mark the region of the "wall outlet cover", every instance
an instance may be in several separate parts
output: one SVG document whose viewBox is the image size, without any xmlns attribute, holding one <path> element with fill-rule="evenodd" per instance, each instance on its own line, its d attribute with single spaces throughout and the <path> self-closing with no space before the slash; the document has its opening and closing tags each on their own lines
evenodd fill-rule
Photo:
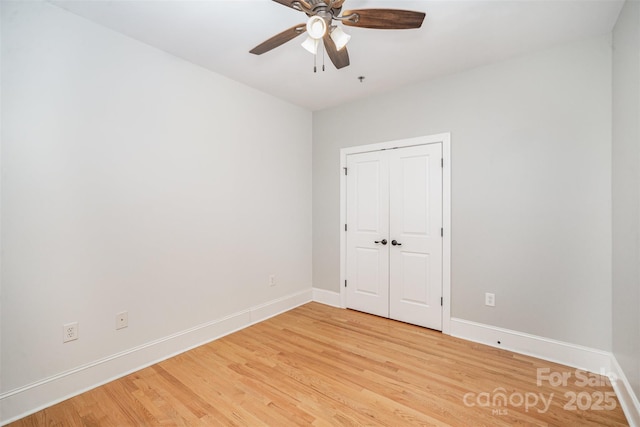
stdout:
<svg viewBox="0 0 640 427">
<path fill-rule="evenodd" d="M 485 293 L 485 305 L 488 306 L 494 307 L 495 305 L 495 294 L 491 293 Z"/>
<path fill-rule="evenodd" d="M 79 324 L 78 326 L 78 322 L 71 322 L 73 323 L 64 324 L 63 327 L 63 343 L 69 342 L 70 341 L 77 340 L 79 336 L 78 330 Z"/>
<path fill-rule="evenodd" d="M 128 311 L 123 311 L 125 312 L 121 312 L 116 315 L 116 330 L 122 329 L 128 327 Z"/>
</svg>

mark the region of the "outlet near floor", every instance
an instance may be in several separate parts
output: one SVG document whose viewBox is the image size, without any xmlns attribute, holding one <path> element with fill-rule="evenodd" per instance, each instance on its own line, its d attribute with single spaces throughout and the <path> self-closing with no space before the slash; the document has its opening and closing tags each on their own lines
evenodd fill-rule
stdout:
<svg viewBox="0 0 640 427">
<path fill-rule="evenodd" d="M 273 274 L 272 273 L 269 277 L 269 286 L 273 286 L 272 287 L 276 285 L 276 276 Z"/>
<path fill-rule="evenodd" d="M 63 343 L 79 339 L 78 338 L 78 322 L 74 322 L 63 325 Z"/>
<path fill-rule="evenodd" d="M 494 307 L 495 305 L 495 294 L 491 293 L 485 293 L 485 305 L 488 306 Z"/>
</svg>

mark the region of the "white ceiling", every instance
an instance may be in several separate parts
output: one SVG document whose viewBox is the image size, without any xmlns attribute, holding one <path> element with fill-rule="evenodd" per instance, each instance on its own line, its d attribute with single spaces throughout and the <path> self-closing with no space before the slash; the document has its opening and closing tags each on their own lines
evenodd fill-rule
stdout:
<svg viewBox="0 0 640 427">
<path fill-rule="evenodd" d="M 337 71 L 326 57 L 326 71 L 313 72 L 313 57 L 300 46 L 305 37 L 301 36 L 259 57 L 248 51 L 266 39 L 294 25 L 306 22 L 304 14 L 270 0 L 51 0 L 54 4 L 102 25 L 215 72 L 311 110 L 319 110 L 372 94 L 390 90 L 411 83 L 434 78 L 589 36 L 611 32 L 624 0 L 484 0 L 462 1 L 346 0 L 344 9 L 377 8 L 406 9 L 427 12 L 421 30 L 377 30 L 348 27 L 344 30 L 353 36 L 348 46 L 351 65 Z M 364 83 L 359 83 L 358 76 L 366 76 Z"/>
</svg>

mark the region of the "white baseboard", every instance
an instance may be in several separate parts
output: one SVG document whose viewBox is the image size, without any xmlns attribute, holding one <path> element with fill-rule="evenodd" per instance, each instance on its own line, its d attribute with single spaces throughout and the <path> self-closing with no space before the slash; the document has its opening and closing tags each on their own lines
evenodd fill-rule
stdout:
<svg viewBox="0 0 640 427">
<path fill-rule="evenodd" d="M 607 373 L 611 371 L 611 353 L 604 351 L 559 341 L 547 338 L 460 319 L 451 318 L 451 335 L 456 337 L 523 354 L 595 373 Z"/>
<path fill-rule="evenodd" d="M 612 360 L 611 381 L 621 406 L 631 427 L 640 427 L 640 403 L 620 365 L 618 363 L 616 358 L 612 355 Z"/>
<path fill-rule="evenodd" d="M 628 422 L 633 427 L 640 427 L 640 404 L 637 397 L 613 354 L 609 352 L 577 345 L 506 329 L 460 319 L 451 318 L 451 335 L 463 339 L 499 348 L 561 364 L 574 368 L 605 375 L 609 377 Z"/>
<path fill-rule="evenodd" d="M 341 296 L 339 292 L 335 292 L 317 288 L 312 288 L 312 295 L 313 301 L 321 303 L 327 305 L 339 308 L 343 308 L 341 302 Z"/>
<path fill-rule="evenodd" d="M 313 291 L 305 290 L 248 309 L 163 338 L 90 363 L 42 380 L 32 384 L 0 394 L 0 425 L 4 425 L 94 388 L 149 366 L 257 323 L 311 301 Z"/>
</svg>

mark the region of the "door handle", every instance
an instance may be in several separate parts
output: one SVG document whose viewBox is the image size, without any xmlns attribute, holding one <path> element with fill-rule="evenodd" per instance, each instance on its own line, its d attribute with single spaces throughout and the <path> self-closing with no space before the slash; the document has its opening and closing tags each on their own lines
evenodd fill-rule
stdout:
<svg viewBox="0 0 640 427">
<path fill-rule="evenodd" d="M 387 244 L 387 240 L 385 239 L 384 239 L 380 241 L 375 241 L 373 242 L 377 244 L 382 243 L 380 244 L 385 245 Z"/>
<path fill-rule="evenodd" d="M 397 240 L 392 240 L 391 244 L 394 246 L 401 246 L 402 244 L 396 241 Z"/>
</svg>

